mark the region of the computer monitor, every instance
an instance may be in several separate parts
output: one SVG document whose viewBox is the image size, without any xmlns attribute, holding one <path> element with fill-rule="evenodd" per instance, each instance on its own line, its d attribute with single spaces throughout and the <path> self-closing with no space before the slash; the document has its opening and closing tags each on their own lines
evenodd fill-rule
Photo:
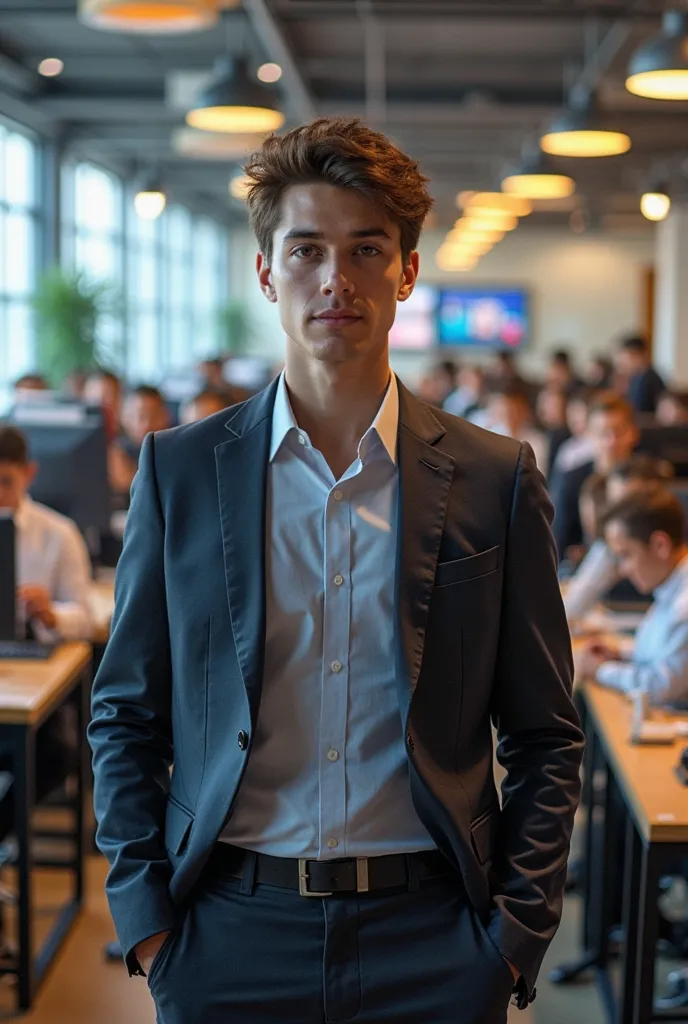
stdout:
<svg viewBox="0 0 688 1024">
<path fill-rule="evenodd" d="M 31 496 L 37 501 L 67 516 L 76 523 L 83 535 L 94 559 L 100 554 L 100 536 L 109 530 L 111 506 L 107 464 L 107 440 L 101 412 L 81 405 L 63 403 L 55 406 L 15 406 L 9 418 L 26 436 L 32 460 L 38 464 L 38 473 L 30 488 Z"/>
<path fill-rule="evenodd" d="M 0 641 L 12 641 L 16 639 L 17 625 L 15 531 L 15 525 L 11 510 L 0 509 Z"/>
</svg>

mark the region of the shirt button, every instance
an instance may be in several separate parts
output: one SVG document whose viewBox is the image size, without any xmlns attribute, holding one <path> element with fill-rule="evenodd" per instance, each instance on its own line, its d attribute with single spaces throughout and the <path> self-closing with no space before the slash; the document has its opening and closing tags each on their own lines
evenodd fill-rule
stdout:
<svg viewBox="0 0 688 1024">
<path fill-rule="evenodd" d="M 248 742 L 248 734 L 242 729 L 238 734 L 238 742 L 239 748 L 243 751 L 247 750 Z"/>
<path fill-rule="evenodd" d="M 339 752 L 334 749 L 330 749 L 327 754 L 328 760 L 335 763 L 339 758 Z"/>
<path fill-rule="evenodd" d="M 337 574 L 334 578 L 334 583 L 336 586 L 340 586 L 343 584 L 344 580 L 343 576 L 341 574 Z"/>
<path fill-rule="evenodd" d="M 343 494 L 341 490 L 336 490 L 333 492 L 333 496 L 336 501 L 341 501 L 343 496 Z"/>
<path fill-rule="evenodd" d="M 336 848 L 339 844 L 337 839 L 333 837 L 329 837 L 331 838 L 328 838 L 327 843 L 328 848 L 332 849 Z"/>
<path fill-rule="evenodd" d="M 335 660 L 331 664 L 331 670 L 335 673 L 339 673 L 343 667 L 341 662 Z"/>
<path fill-rule="evenodd" d="M 298 434 L 298 440 L 301 445 L 305 445 L 306 444 L 306 440 L 303 434 Z"/>
</svg>

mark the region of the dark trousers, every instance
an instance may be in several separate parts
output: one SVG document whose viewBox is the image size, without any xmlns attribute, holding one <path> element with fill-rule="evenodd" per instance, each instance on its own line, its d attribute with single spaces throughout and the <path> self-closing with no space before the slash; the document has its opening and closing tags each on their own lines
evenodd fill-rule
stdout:
<svg viewBox="0 0 688 1024">
<path fill-rule="evenodd" d="M 350 1021 L 360 1024 L 505 1024 L 512 985 L 511 972 L 465 898 L 458 876 L 434 881 L 414 891 L 321 898 L 301 897 L 296 891 L 232 879 L 221 867 L 222 859 L 214 856 L 180 915 L 179 923 L 153 962 L 148 981 L 156 1005 L 158 1024 L 322 1024 Z"/>
</svg>

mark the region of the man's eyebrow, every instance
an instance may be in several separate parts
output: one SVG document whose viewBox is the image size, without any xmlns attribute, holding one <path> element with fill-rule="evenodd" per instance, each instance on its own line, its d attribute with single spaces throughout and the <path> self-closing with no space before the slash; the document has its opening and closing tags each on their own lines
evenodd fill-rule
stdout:
<svg viewBox="0 0 688 1024">
<path fill-rule="evenodd" d="M 284 242 L 297 239 L 307 239 L 320 240 L 324 238 L 324 233 L 311 228 L 306 228 L 296 227 L 288 231 L 284 236 Z M 378 226 L 361 229 L 351 232 L 349 237 L 357 239 L 376 237 L 381 237 L 391 240 L 390 234 L 383 228 Z"/>
</svg>

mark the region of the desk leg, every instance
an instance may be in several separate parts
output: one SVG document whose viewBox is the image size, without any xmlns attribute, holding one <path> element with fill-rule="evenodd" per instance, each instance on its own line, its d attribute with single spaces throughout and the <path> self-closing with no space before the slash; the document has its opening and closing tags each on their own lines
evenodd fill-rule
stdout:
<svg viewBox="0 0 688 1024">
<path fill-rule="evenodd" d="M 33 966 L 33 917 L 31 828 L 33 811 L 35 804 L 35 733 L 30 727 L 16 726 L 12 732 L 15 830 L 18 844 L 18 920 L 19 942 L 18 965 L 18 998 L 20 1010 L 30 1009 L 34 989 Z"/>
<path fill-rule="evenodd" d="M 625 939 L 624 944 L 622 970 L 622 981 L 618 1019 L 618 1024 L 633 1024 L 633 1003 L 637 961 L 638 899 L 640 880 L 640 839 L 631 814 L 627 814 L 626 821 L 624 883 L 622 920 Z"/>
<path fill-rule="evenodd" d="M 640 889 L 638 907 L 637 952 L 633 1024 L 647 1024 L 653 1018 L 653 1005 L 656 947 L 658 935 L 658 887 L 661 870 L 660 855 L 654 843 L 643 844 L 640 860 Z"/>
</svg>

